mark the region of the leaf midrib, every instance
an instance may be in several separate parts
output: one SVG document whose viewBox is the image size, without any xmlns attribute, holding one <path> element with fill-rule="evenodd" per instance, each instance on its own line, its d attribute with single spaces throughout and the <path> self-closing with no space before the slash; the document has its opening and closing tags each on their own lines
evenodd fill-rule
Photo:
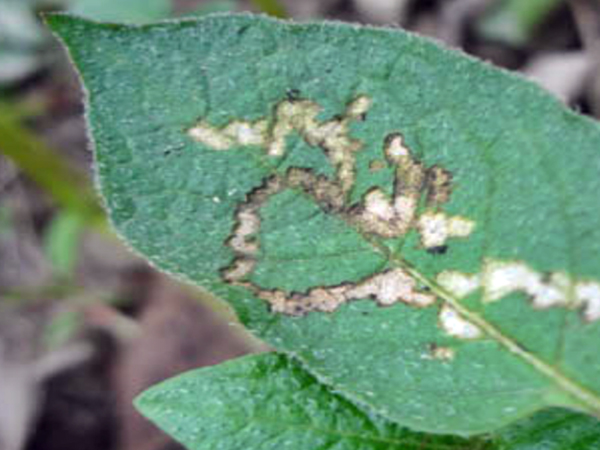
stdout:
<svg viewBox="0 0 600 450">
<path fill-rule="evenodd" d="M 588 413 L 596 416 L 600 416 L 600 397 L 569 378 L 553 366 L 543 361 L 532 353 L 527 351 L 515 341 L 502 333 L 499 329 L 487 321 L 483 317 L 467 308 L 455 297 L 448 291 L 416 270 L 403 259 L 389 252 L 390 261 L 406 271 L 417 280 L 430 288 L 435 295 L 452 306 L 463 318 L 480 328 L 486 335 L 492 338 L 511 353 L 528 363 L 539 372 L 549 378 L 560 388 L 580 401 Z"/>
<path fill-rule="evenodd" d="M 563 374 L 555 367 L 538 358 L 532 353 L 527 351 L 515 341 L 504 334 L 481 316 L 465 307 L 461 302 L 448 291 L 435 282 L 429 279 L 411 266 L 404 258 L 389 251 L 385 246 L 381 249 L 387 254 L 390 260 L 407 271 L 418 280 L 427 286 L 439 297 L 451 305 L 468 320 L 478 326 L 499 343 L 503 345 L 507 350 L 523 359 L 544 375 L 548 377 L 564 390 L 583 402 L 587 407 L 591 407 L 587 412 L 600 418 L 600 396 L 580 385 Z M 500 139 L 504 133 L 503 131 L 490 142 L 482 146 L 489 151 Z M 548 171 L 538 150 L 537 154 L 544 172 Z M 569 227 L 567 226 L 566 234 L 569 244 L 573 242 Z M 572 245 L 569 245 L 570 252 L 568 256 L 570 266 L 573 262 Z M 548 176 L 549 181 L 558 184 L 563 184 L 552 176 Z M 477 138 L 467 133 L 477 144 L 482 144 Z M 561 205 L 565 205 L 565 198 L 559 194 Z M 564 338 L 564 322 L 561 331 L 561 342 Z M 377 243 L 367 239 L 373 245 L 377 247 Z M 563 220 L 568 223 L 569 219 L 565 216 Z M 493 176 L 493 170 L 489 170 L 490 176 Z M 531 148 L 537 149 L 537 145 L 532 145 Z M 565 190 L 557 189 L 559 193 Z"/>
</svg>

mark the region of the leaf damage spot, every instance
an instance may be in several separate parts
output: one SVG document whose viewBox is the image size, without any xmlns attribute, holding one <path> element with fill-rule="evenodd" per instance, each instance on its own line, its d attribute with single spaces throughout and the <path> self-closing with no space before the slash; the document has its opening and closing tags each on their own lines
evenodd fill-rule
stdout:
<svg viewBox="0 0 600 450">
<path fill-rule="evenodd" d="M 420 216 L 417 225 L 419 231 L 421 235 L 421 241 L 423 246 L 427 249 L 432 249 L 445 246 L 448 239 L 457 237 L 462 238 L 467 237 L 472 233 L 475 226 L 474 222 L 468 219 L 458 216 L 449 216 L 442 212 L 426 212 Z"/>
<path fill-rule="evenodd" d="M 326 203 L 330 209 L 340 208 L 341 204 L 329 198 L 331 191 L 325 178 L 316 176 L 307 169 L 291 168 L 285 177 L 272 177 L 266 180 L 263 185 L 248 195 L 248 201 L 239 207 L 236 215 L 237 223 L 233 234 L 227 243 L 237 256 L 231 265 L 223 270 L 223 275 L 226 281 L 249 289 L 258 297 L 268 302 L 274 312 L 296 315 L 301 315 L 311 311 L 333 312 L 343 303 L 353 300 L 372 298 L 381 306 L 388 306 L 401 302 L 419 307 L 431 306 L 437 298 L 429 293 L 420 291 L 414 278 L 401 269 L 386 270 L 357 283 L 347 283 L 337 286 L 311 288 L 307 293 L 288 293 L 282 290 L 264 289 L 248 281 L 258 262 L 259 252 L 258 233 L 260 229 L 260 209 L 271 196 L 287 188 L 294 187 L 300 188 L 311 194 L 319 204 Z"/>
<path fill-rule="evenodd" d="M 423 359 L 430 359 L 444 361 L 452 361 L 454 358 L 456 353 L 454 349 L 450 347 L 440 346 L 435 343 L 431 343 L 428 348 L 429 352 L 427 354 L 423 355 Z"/>
<path fill-rule="evenodd" d="M 442 307 L 438 316 L 441 328 L 448 334 L 453 337 L 466 340 L 470 340 L 477 339 L 483 336 L 482 331 L 475 325 L 465 319 L 453 308 L 449 305 L 445 304 Z"/>
<path fill-rule="evenodd" d="M 575 288 L 575 295 L 579 302 L 584 305 L 584 315 L 587 321 L 592 322 L 600 319 L 600 284 L 591 282 L 579 282 Z"/>
<path fill-rule="evenodd" d="M 437 209 L 450 198 L 451 190 L 450 184 L 451 174 L 437 165 L 428 169 L 414 157 L 409 148 L 404 144 L 402 136 L 396 132 L 386 138 L 384 149 L 385 158 L 396 168 L 393 199 L 391 199 L 379 188 L 372 189 L 365 195 L 362 206 L 356 209 L 358 213 L 354 220 L 364 231 L 388 238 L 403 236 L 414 228 L 421 234 L 421 242 L 426 249 L 445 247 L 447 239 L 468 237 L 474 231 L 475 223 L 459 216 L 449 216 Z M 426 193 L 426 211 L 418 216 L 419 200 Z"/>
<path fill-rule="evenodd" d="M 215 150 L 223 151 L 228 150 L 235 146 L 260 146 L 264 145 L 268 129 L 268 123 L 264 120 L 260 120 L 256 122 L 233 121 L 225 127 L 221 129 L 216 128 L 203 121 L 188 130 L 188 135 L 196 141 L 201 143 Z"/>
<path fill-rule="evenodd" d="M 388 166 L 394 170 L 394 188 L 391 196 L 378 187 L 368 190 L 359 204 L 351 204 L 348 199 L 355 183 L 356 171 L 356 154 L 364 148 L 363 142 L 350 136 L 350 123 L 364 120 L 373 100 L 361 94 L 346 105 L 344 113 L 322 121 L 317 118 L 322 109 L 316 102 L 291 95 L 276 105 L 271 116 L 253 122 L 235 120 L 221 128 L 215 127 L 203 120 L 188 130 L 188 135 L 194 140 L 215 151 L 224 151 L 239 147 L 256 147 L 262 150 L 267 158 L 281 158 L 287 154 L 287 139 L 293 132 L 297 133 L 312 147 L 322 149 L 334 170 L 334 177 L 317 175 L 310 169 L 302 167 L 291 167 L 283 174 L 276 174 L 266 179 L 261 186 L 249 193 L 236 212 L 236 225 L 227 243 L 235 257 L 231 265 L 221 271 L 226 282 L 246 287 L 270 304 L 273 311 L 289 314 L 298 315 L 313 311 L 334 311 L 342 304 L 355 299 L 372 299 L 382 306 L 387 306 L 400 302 L 419 307 L 431 306 L 437 299 L 431 292 L 421 290 L 412 276 L 402 269 L 389 269 L 372 275 L 366 279 L 334 286 L 318 286 L 303 292 L 288 292 L 262 288 L 248 281 L 259 259 L 260 210 L 272 196 L 286 189 L 300 190 L 312 198 L 322 211 L 335 214 L 364 235 L 379 238 L 400 238 L 413 230 L 420 234 L 423 246 L 428 250 L 447 249 L 447 241 L 452 238 L 464 238 L 471 234 L 475 223 L 465 218 L 447 215 L 439 208 L 450 199 L 452 175 L 446 170 L 437 166 L 427 167 L 414 156 L 400 133 L 390 133 L 383 142 L 381 158 L 371 164 L 370 170 L 379 170 Z"/>
<path fill-rule="evenodd" d="M 538 272 L 523 262 L 513 261 L 500 261 L 489 259 L 484 261 L 481 273 L 477 274 L 466 274 L 454 271 L 446 271 L 439 274 L 436 280 L 440 285 L 459 298 L 463 298 L 481 288 L 484 302 L 495 302 L 513 293 L 520 292 L 528 296 L 534 308 L 543 310 L 553 307 L 564 307 L 572 309 L 582 309 L 584 318 L 588 323 L 600 319 L 600 283 L 589 281 L 578 280 L 564 272 L 554 272 L 547 274 Z"/>
<path fill-rule="evenodd" d="M 459 298 L 462 298 L 466 297 L 475 291 L 480 287 L 480 279 L 479 275 L 464 274 L 456 271 L 444 271 L 439 274 L 436 279 L 437 283 Z"/>
<path fill-rule="evenodd" d="M 287 150 L 287 137 L 296 130 L 311 146 L 320 147 L 324 150 L 334 168 L 343 191 L 347 193 L 355 182 L 355 155 L 363 146 L 359 140 L 350 137 L 349 126 L 352 121 L 361 121 L 371 105 L 371 100 L 365 96 L 360 96 L 348 104 L 344 115 L 322 122 L 316 119 L 322 109 L 316 102 L 302 99 L 286 99 L 276 106 L 270 127 L 267 118 L 253 122 L 234 121 L 222 128 L 213 127 L 205 121 L 200 122 L 188 130 L 188 135 L 193 139 L 215 150 L 228 150 L 236 146 L 253 146 L 262 147 L 270 157 L 283 157 Z"/>
<path fill-rule="evenodd" d="M 350 289 L 345 293 L 348 299 L 374 298 L 381 306 L 388 306 L 398 302 L 402 302 L 413 305 L 423 307 L 432 305 L 436 300 L 435 296 L 429 293 L 419 292 L 414 279 L 402 269 L 394 269 L 378 274 Z"/>
<path fill-rule="evenodd" d="M 387 164 L 382 160 L 376 159 L 378 160 L 374 160 L 369 163 L 369 170 L 373 173 L 375 173 L 386 168 Z"/>
<path fill-rule="evenodd" d="M 293 315 L 300 315 L 312 311 L 333 312 L 342 304 L 352 300 L 372 298 L 381 306 L 390 306 L 400 302 L 418 307 L 430 306 L 437 299 L 433 295 L 418 291 L 414 279 L 401 269 L 393 269 L 375 275 L 357 284 L 353 283 L 348 283 L 337 286 L 324 288 L 320 287 L 311 289 L 306 294 L 298 293 L 288 294 L 280 290 L 263 290 L 249 283 L 241 283 L 246 287 L 254 291 L 257 295 L 270 303 L 273 311 Z"/>
</svg>

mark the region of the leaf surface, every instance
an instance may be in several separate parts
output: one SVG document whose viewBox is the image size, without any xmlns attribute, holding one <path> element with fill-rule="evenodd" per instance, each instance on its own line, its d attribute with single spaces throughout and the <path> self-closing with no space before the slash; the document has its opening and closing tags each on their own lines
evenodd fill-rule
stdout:
<svg viewBox="0 0 600 450">
<path fill-rule="evenodd" d="M 393 421 L 426 432 L 471 434 L 489 431 L 550 406 L 564 406 L 600 415 L 600 214 L 597 209 L 600 178 L 600 131 L 598 124 L 568 111 L 534 84 L 404 32 L 330 23 L 295 24 L 246 15 L 214 17 L 136 27 L 98 24 L 59 14 L 48 21 L 65 42 L 86 86 L 88 117 L 95 146 L 98 180 L 114 225 L 130 244 L 160 268 L 206 288 L 232 303 L 243 323 L 278 350 L 295 355 L 320 381 Z"/>
<path fill-rule="evenodd" d="M 469 440 L 451 436 L 431 436 L 410 431 L 377 417 L 369 416 L 344 399 L 332 393 L 295 363 L 283 356 L 272 353 L 244 357 L 218 366 L 191 371 L 153 387 L 136 399 L 136 407 L 165 431 L 173 436 L 190 450 L 217 448 L 224 449 L 306 449 L 373 450 L 377 449 L 418 450 L 425 448 L 439 450 L 492 450 L 491 441 L 482 438 Z"/>
<path fill-rule="evenodd" d="M 580 414 L 573 413 L 565 410 L 555 409 L 542 412 L 499 431 L 498 435 L 493 439 L 496 450 L 592 450 L 600 448 L 600 422 L 590 417 Z"/>
<path fill-rule="evenodd" d="M 271 353 L 244 357 L 218 366 L 190 371 L 151 388 L 136 399 L 136 405 L 140 411 L 191 450 L 197 450 L 215 447 L 230 449 L 297 448 L 317 450 L 334 447 L 341 450 L 376 449 L 420 450 L 424 448 L 439 450 L 594 450 L 600 441 L 600 423 L 593 418 L 559 409 L 545 411 L 500 430 L 496 434 L 469 439 L 412 432 L 380 417 L 368 414 L 329 390 L 293 361 L 281 355 Z"/>
</svg>

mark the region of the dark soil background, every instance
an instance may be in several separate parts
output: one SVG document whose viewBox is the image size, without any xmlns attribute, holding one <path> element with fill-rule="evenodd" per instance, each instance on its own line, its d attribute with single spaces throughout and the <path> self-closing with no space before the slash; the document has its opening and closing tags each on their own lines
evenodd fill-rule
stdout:
<svg viewBox="0 0 600 450">
<path fill-rule="evenodd" d="M 65 56 L 51 36 L 44 35 L 35 45 L 12 46 L 28 53 L 31 68 L 15 67 L 2 36 L 12 25 L 27 33 L 8 13 L 15 2 L 36 11 L 48 7 L 29 0 L 0 0 L 0 450 L 156 450 L 181 448 L 134 411 L 131 400 L 146 387 L 189 369 L 210 365 L 250 352 L 268 350 L 243 332 L 228 309 L 208 295 L 178 283 L 161 274 L 131 252 L 106 229 L 95 199 L 84 196 L 90 186 L 91 160 L 84 124 L 80 87 Z M 289 16 L 298 20 L 329 19 L 402 27 L 432 37 L 505 68 L 520 71 L 541 83 L 570 106 L 588 115 L 600 116 L 600 1 L 587 0 L 279 0 Z M 175 11 L 179 14 L 194 10 L 204 2 L 197 0 L 176 0 Z M 236 9 L 257 11 L 265 1 L 238 1 Z M 525 14 L 516 5 L 530 2 L 542 5 Z M 28 152 L 34 162 L 18 157 Z"/>
</svg>

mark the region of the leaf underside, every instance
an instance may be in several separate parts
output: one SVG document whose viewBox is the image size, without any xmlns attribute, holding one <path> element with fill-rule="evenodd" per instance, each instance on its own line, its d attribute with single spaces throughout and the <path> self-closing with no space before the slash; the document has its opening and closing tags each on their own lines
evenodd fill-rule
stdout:
<svg viewBox="0 0 600 450">
<path fill-rule="evenodd" d="M 231 303 L 244 325 L 280 351 L 296 356 L 311 373 L 345 397 L 394 422 L 423 432 L 470 434 L 490 431 L 549 406 L 563 406 L 600 415 L 600 214 L 597 207 L 600 178 L 600 130 L 596 123 L 572 113 L 531 83 L 404 32 L 331 23 L 295 24 L 245 15 L 217 15 L 197 20 L 168 22 L 138 27 L 100 24 L 58 14 L 47 21 L 65 43 L 86 87 L 88 119 L 94 143 L 99 184 L 115 227 L 131 245 L 161 269 L 202 286 Z"/>
</svg>

